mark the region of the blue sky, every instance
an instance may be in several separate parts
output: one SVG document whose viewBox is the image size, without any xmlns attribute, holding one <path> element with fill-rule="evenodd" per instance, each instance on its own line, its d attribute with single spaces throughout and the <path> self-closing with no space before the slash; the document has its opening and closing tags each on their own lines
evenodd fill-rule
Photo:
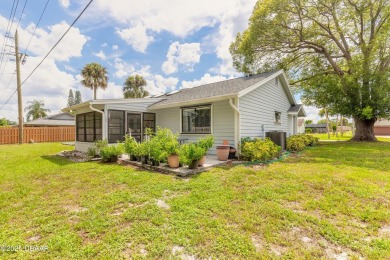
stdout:
<svg viewBox="0 0 390 260">
<path fill-rule="evenodd" d="M 226 0 L 222 1 L 192 0 L 175 1 L 171 0 L 157 1 L 95 0 L 59 45 L 23 86 L 23 104 L 35 99 L 43 100 L 52 113 L 56 113 L 66 106 L 69 89 L 80 90 L 84 101 L 92 99 L 92 92 L 80 85 L 80 70 L 86 63 L 97 62 L 106 67 L 109 73 L 109 87 L 104 91 L 98 90 L 98 98 L 122 98 L 122 83 L 129 75 L 139 74 L 145 77 L 148 83 L 146 89 L 153 94 L 163 93 L 184 87 L 186 88 L 239 76 L 242 75 L 234 70 L 228 48 L 237 33 L 246 29 L 251 12 L 255 4 L 256 0 Z M 89 1 L 81 0 L 50 0 L 47 8 L 27 51 L 28 57 L 27 62 L 22 67 L 22 80 L 27 76 L 59 38 Z M 22 16 L 22 9 L 26 0 L 18 0 L 18 6 L 11 30 L 13 34 L 21 16 L 19 28 L 20 48 L 23 51 L 35 28 L 47 0 L 28 0 Z M 0 73 L 5 70 L 0 79 L 0 107 L 16 89 L 16 81 L 14 75 L 15 61 L 2 62 Z M 0 44 L 3 44 L 8 20 L 14 0 L 2 0 L 0 11 Z M 10 101 L 0 112 L 0 117 L 17 120 L 17 100 L 15 94 Z M 5 47 L 9 52 L 12 47 Z M 7 45 L 13 44 L 9 39 Z"/>
</svg>

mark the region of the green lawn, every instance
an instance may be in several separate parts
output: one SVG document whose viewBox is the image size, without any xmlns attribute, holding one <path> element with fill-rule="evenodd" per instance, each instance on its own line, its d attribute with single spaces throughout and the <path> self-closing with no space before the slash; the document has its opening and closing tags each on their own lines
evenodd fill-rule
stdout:
<svg viewBox="0 0 390 260">
<path fill-rule="evenodd" d="M 143 171 L 121 165 L 94 163 L 73 163 L 51 155 L 70 147 L 59 144 L 33 144 L 0 146 L 0 250 L 7 249 L 3 246 L 48 246 L 46 251 L 32 251 L 0 252 L 0 259 L 52 258 L 81 259 L 153 258 L 176 259 L 193 256 L 197 258 L 240 258 L 244 259 L 263 258 L 333 258 L 347 256 L 353 258 L 390 259 L 390 143 L 383 142 L 371 143 L 327 142 L 269 166 L 250 168 L 242 166 L 219 168 L 183 180 L 173 176 Z"/>
<path fill-rule="evenodd" d="M 340 133 L 339 133 L 337 138 L 336 134 L 333 135 L 332 131 L 330 134 L 330 138 L 328 139 L 328 134 L 326 133 L 314 133 L 310 135 L 312 135 L 319 138 L 320 140 L 337 140 L 341 141 L 345 140 L 349 140 L 351 139 L 353 135 L 352 136 L 352 131 L 349 131 L 342 134 L 344 135 L 342 137 Z"/>
</svg>

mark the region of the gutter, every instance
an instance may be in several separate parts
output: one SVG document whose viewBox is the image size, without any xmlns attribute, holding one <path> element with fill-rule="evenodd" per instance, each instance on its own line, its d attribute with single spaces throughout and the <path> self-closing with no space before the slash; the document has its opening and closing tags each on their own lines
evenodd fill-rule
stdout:
<svg viewBox="0 0 390 260">
<path fill-rule="evenodd" d="M 237 116 L 235 130 L 235 141 L 238 149 L 236 150 L 240 153 L 239 149 L 240 149 L 240 116 L 240 112 L 236 105 L 233 102 L 233 98 L 230 98 L 229 100 L 229 104 L 231 108 L 235 111 Z"/>
</svg>

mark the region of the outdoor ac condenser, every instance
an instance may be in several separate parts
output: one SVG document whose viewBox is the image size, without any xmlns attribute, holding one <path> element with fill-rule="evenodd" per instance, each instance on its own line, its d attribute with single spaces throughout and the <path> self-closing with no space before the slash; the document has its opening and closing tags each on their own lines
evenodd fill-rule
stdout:
<svg viewBox="0 0 390 260">
<path fill-rule="evenodd" d="M 286 132 L 276 131 L 269 131 L 271 132 L 266 132 L 266 137 L 270 138 L 274 143 L 282 147 L 282 150 L 286 150 Z"/>
</svg>

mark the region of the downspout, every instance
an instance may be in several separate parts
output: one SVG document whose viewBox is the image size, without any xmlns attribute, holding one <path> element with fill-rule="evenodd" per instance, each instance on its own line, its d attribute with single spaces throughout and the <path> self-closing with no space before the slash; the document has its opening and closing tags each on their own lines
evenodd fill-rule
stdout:
<svg viewBox="0 0 390 260">
<path fill-rule="evenodd" d="M 105 119 L 104 112 L 92 107 L 92 103 L 89 103 L 89 108 L 93 111 L 94 111 L 98 112 L 102 114 L 102 138 L 104 141 L 105 137 L 105 129 L 106 131 L 105 123 Z"/>
<path fill-rule="evenodd" d="M 240 112 L 236 105 L 233 102 L 233 98 L 230 98 L 229 100 L 229 104 L 234 111 L 236 112 L 237 116 L 237 120 L 235 128 L 235 140 L 238 150 L 241 148 L 239 147 L 240 141 L 239 139 L 240 135 Z M 239 152 L 240 154 L 240 151 Z"/>
</svg>

